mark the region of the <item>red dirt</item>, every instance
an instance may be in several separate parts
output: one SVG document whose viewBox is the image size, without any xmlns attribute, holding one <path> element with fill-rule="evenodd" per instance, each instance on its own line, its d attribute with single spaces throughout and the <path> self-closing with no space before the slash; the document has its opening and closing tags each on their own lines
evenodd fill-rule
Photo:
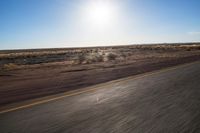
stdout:
<svg viewBox="0 0 200 133">
<path fill-rule="evenodd" d="M 63 66 L 53 67 L 47 67 L 43 68 L 9 71 L 0 75 L 0 107 L 8 104 L 22 101 L 26 100 L 60 93 L 76 89 L 82 88 L 101 83 L 121 78 L 142 73 L 160 69 L 180 64 L 187 63 L 195 61 L 200 60 L 200 55 L 192 55 L 192 56 L 173 58 L 161 58 L 163 59 L 155 58 L 141 60 L 127 64 L 116 65 L 100 64 L 97 63 L 92 65 L 81 65 L 76 68 L 72 69 L 67 68 Z"/>
</svg>

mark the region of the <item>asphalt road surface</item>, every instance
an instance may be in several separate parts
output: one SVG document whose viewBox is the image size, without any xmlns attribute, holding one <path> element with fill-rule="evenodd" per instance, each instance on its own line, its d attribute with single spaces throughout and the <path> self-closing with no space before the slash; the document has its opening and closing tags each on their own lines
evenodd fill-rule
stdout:
<svg viewBox="0 0 200 133">
<path fill-rule="evenodd" d="M 133 133 L 200 133 L 200 62 L 190 64 L 168 70 L 157 72 L 153 74 L 148 74 L 135 78 L 128 78 L 115 82 L 103 84 L 95 89 L 95 90 L 72 96 L 68 96 L 49 102 L 13 111 L 0 114 L 0 133 L 128 133 L 126 132 Z"/>
</svg>

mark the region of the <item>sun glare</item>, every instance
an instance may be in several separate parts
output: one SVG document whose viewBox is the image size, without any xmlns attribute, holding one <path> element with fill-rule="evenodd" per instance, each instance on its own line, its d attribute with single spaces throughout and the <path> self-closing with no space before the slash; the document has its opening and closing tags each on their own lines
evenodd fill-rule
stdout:
<svg viewBox="0 0 200 133">
<path fill-rule="evenodd" d="M 84 15 L 85 13 L 85 18 L 87 21 L 88 22 L 93 25 L 98 26 L 106 26 L 112 23 L 115 15 L 115 12 L 113 4 L 109 2 L 105 1 L 92 1 L 86 6 L 85 10 L 86 8 Z"/>
</svg>

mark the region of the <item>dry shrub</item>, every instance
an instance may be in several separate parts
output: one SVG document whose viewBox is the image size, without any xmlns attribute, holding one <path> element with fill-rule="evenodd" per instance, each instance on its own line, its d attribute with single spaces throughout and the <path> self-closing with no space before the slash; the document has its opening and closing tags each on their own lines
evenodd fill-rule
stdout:
<svg viewBox="0 0 200 133">
<path fill-rule="evenodd" d="M 13 63 L 7 63 L 9 64 L 4 64 L 3 67 L 4 70 L 11 70 L 19 68 L 17 67 L 19 66 Z"/>
<path fill-rule="evenodd" d="M 107 59 L 110 60 L 115 60 L 117 57 L 117 55 L 113 53 L 109 53 L 107 56 Z"/>
<path fill-rule="evenodd" d="M 89 63 L 102 62 L 104 61 L 104 57 L 101 55 L 97 53 L 92 53 L 88 55 L 87 55 L 86 59 L 86 63 L 91 64 Z"/>
<path fill-rule="evenodd" d="M 77 63 L 78 64 L 83 64 L 83 63 L 86 59 L 85 55 L 83 54 L 81 54 L 77 56 L 77 61 L 76 59 Z"/>
</svg>

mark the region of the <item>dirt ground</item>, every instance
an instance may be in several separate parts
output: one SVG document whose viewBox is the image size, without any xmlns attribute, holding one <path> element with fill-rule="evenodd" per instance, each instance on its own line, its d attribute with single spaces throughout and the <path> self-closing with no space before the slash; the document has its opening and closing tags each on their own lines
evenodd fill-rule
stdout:
<svg viewBox="0 0 200 133">
<path fill-rule="evenodd" d="M 187 63 L 195 61 L 200 60 L 200 49 L 192 50 L 185 49 L 170 51 L 172 50 L 157 50 L 153 49 L 153 51 L 147 50 L 144 53 L 144 49 L 140 50 L 137 50 L 137 52 L 131 52 L 135 54 L 130 54 L 125 58 L 119 59 L 121 55 L 114 59 L 105 61 L 97 61 L 90 63 L 80 63 L 73 65 L 66 65 L 65 61 L 53 62 L 39 64 L 29 65 L 29 67 L 23 65 L 22 69 L 16 69 L 0 70 L 0 106 L 4 106 L 9 104 L 31 99 L 47 96 L 64 92 L 76 89 L 82 88 L 101 83 L 125 77 L 138 74 L 172 66 L 180 64 Z"/>
</svg>

